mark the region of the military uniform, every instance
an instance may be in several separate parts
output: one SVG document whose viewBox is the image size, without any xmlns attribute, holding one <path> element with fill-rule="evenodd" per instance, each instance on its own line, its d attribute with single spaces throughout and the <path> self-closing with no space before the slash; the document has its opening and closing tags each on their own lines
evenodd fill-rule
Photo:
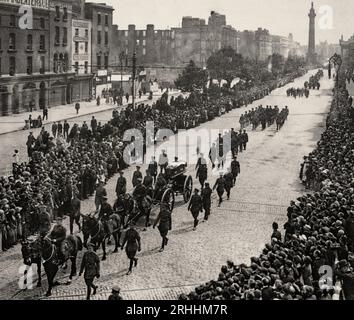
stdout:
<svg viewBox="0 0 354 320">
<path fill-rule="evenodd" d="M 240 165 L 239 160 L 238 162 L 235 158 L 231 163 L 231 171 L 233 178 L 233 185 L 235 185 L 238 174 L 240 174 Z"/>
<path fill-rule="evenodd" d="M 150 162 L 148 166 L 148 170 L 150 173 L 150 174 L 153 178 L 154 182 L 156 182 L 156 178 L 158 170 L 158 166 L 157 162 L 153 160 L 153 161 Z"/>
<path fill-rule="evenodd" d="M 126 193 L 126 189 L 127 181 L 125 177 L 121 176 L 119 178 L 118 176 L 116 187 L 116 193 L 118 198 L 120 195 L 124 195 Z"/>
<path fill-rule="evenodd" d="M 84 277 L 87 288 L 87 300 L 91 299 L 90 298 L 91 292 L 91 288 L 95 289 L 94 290 L 94 295 L 97 288 L 93 283 L 95 277 L 100 277 L 100 260 L 97 254 L 93 251 L 88 251 L 84 253 L 81 264 L 80 271 L 80 276 L 84 271 Z"/>
<path fill-rule="evenodd" d="M 60 264 L 64 263 L 66 259 L 64 255 L 64 251 L 62 247 L 62 244 L 63 242 L 66 238 L 66 234 L 67 232 L 65 227 L 61 225 L 55 225 L 52 230 L 50 234 L 50 237 L 54 243 L 57 247 L 59 252 L 60 252 L 59 257 L 59 262 Z"/>
<path fill-rule="evenodd" d="M 131 228 L 127 230 L 123 241 L 122 248 L 123 249 L 126 243 L 126 252 L 127 256 L 130 260 L 130 264 L 128 274 L 130 274 L 132 270 L 133 264 L 134 262 L 136 267 L 138 258 L 135 258 L 136 253 L 141 250 L 141 242 L 140 244 L 141 239 L 139 234 L 138 231 L 133 228 Z"/>
<path fill-rule="evenodd" d="M 194 230 L 197 226 L 199 221 L 198 220 L 199 213 L 202 212 L 203 204 L 201 196 L 198 194 L 194 194 L 191 199 L 188 208 L 188 210 L 191 211 L 192 215 L 194 219 Z"/>
<path fill-rule="evenodd" d="M 201 192 L 203 207 L 205 213 L 204 218 L 204 220 L 208 220 L 208 216 L 210 215 L 211 202 L 211 198 L 212 190 L 209 186 L 206 186 Z"/>
<path fill-rule="evenodd" d="M 162 239 L 162 243 L 160 251 L 164 250 L 164 246 L 167 245 L 168 241 L 167 235 L 168 231 L 172 229 L 172 221 L 171 212 L 168 208 L 167 206 L 162 206 L 159 214 L 155 222 L 153 228 L 154 226 L 154 229 L 158 222 L 159 224 L 158 228 Z"/>
<path fill-rule="evenodd" d="M 106 233 L 109 233 L 107 222 L 108 222 L 109 218 L 113 213 L 113 210 L 111 206 L 108 202 L 104 201 L 101 205 L 99 213 L 99 218 L 102 222 Z"/>
<path fill-rule="evenodd" d="M 214 186 L 213 189 L 214 190 L 216 189 L 217 192 L 219 197 L 219 206 L 220 206 L 223 200 L 222 199 L 223 193 L 224 195 L 225 187 L 225 182 L 223 177 L 219 177 L 216 181 Z"/>
<path fill-rule="evenodd" d="M 198 166 L 197 175 L 196 177 L 199 178 L 199 181 L 201 185 L 202 190 L 204 187 L 204 183 L 207 179 L 208 175 L 208 171 L 207 166 L 206 164 L 201 164 Z"/>
<path fill-rule="evenodd" d="M 135 187 L 138 185 L 138 179 L 142 179 L 143 177 L 141 172 L 139 171 L 135 171 L 133 174 L 132 183 L 134 188 Z"/>
<path fill-rule="evenodd" d="M 230 193 L 233 186 L 233 179 L 234 179 L 232 174 L 233 173 L 229 172 L 224 176 L 225 184 L 225 189 L 227 193 L 227 197 L 228 201 L 230 197 Z"/>
<path fill-rule="evenodd" d="M 51 221 L 50 216 L 48 212 L 44 210 L 41 210 L 39 213 L 38 217 L 39 223 L 39 228 L 40 234 L 41 236 L 45 236 L 49 231 L 51 227 Z"/>
</svg>

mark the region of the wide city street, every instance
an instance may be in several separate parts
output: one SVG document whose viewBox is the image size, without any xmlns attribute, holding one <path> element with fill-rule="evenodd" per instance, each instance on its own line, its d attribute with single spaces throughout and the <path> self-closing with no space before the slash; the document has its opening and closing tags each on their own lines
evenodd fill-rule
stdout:
<svg viewBox="0 0 354 320">
<path fill-rule="evenodd" d="M 311 90 L 309 99 L 286 97 L 286 90 L 290 87 L 302 87 L 304 82 L 317 70 L 313 70 L 302 77 L 282 88 L 276 90 L 270 95 L 252 105 L 235 110 L 203 125 L 203 130 L 239 128 L 239 117 L 243 112 L 259 105 L 278 105 L 280 109 L 287 105 L 290 111 L 288 119 L 281 131 L 277 132 L 274 124 L 263 132 L 259 127 L 255 132 L 248 128 L 249 140 L 247 151 L 239 154 L 241 173 L 232 191 L 230 200 L 226 201 L 218 208 L 214 191 L 212 213 L 208 222 L 200 223 L 196 231 L 193 231 L 193 219 L 181 197 L 176 197 L 176 206 L 172 215 L 172 229 L 169 233 L 169 242 L 163 253 L 159 252 L 161 240 L 158 230 L 151 227 L 144 232 L 140 229 L 142 251 L 138 254 L 139 262 L 131 275 L 126 276 L 129 262 L 124 251 L 113 254 L 113 246 L 108 246 L 108 259 L 101 264 L 101 277 L 96 281 L 99 286 L 98 292 L 92 299 L 106 299 L 113 285 L 117 284 L 121 287 L 123 299 L 175 299 L 179 293 L 188 292 L 194 287 L 217 277 L 221 266 L 229 259 L 237 263 L 249 263 L 250 257 L 259 255 L 265 243 L 270 241 L 272 221 L 278 222 L 281 230 L 286 220 L 286 209 L 290 201 L 295 199 L 306 192 L 299 180 L 299 169 L 304 156 L 314 149 L 324 129 L 326 116 L 329 110 L 333 80 L 329 80 L 326 75 L 321 79 L 321 90 Z M 18 286 L 22 263 L 20 245 L 0 255 L 0 299 L 43 299 L 47 284 L 45 279 L 41 288 L 23 291 Z M 86 299 L 86 289 L 83 278 L 76 276 L 70 285 L 61 285 L 53 289 L 52 299 Z M 109 202 L 113 204 L 115 197 L 115 188 L 117 175 L 108 182 L 106 187 L 109 194 Z M 24 145 L 25 139 L 23 132 L 9 135 L 9 144 Z M 94 198 L 82 202 L 82 212 L 87 214 L 94 209 Z M 195 187 L 200 185 L 195 178 L 195 165 L 191 164 L 188 168 L 188 174 L 192 175 Z M 131 190 L 131 176 L 136 167 L 132 166 L 124 172 Z M 218 174 L 211 174 L 211 165 L 209 164 L 209 181 L 212 187 Z M 60 273 L 57 278 L 62 282 L 67 281 L 68 274 Z M 104 120 L 111 112 L 99 114 L 99 120 Z M 188 145 L 195 152 L 196 146 Z M 81 262 L 81 252 L 77 263 Z M 147 168 L 143 165 L 142 172 Z M 152 219 L 156 217 L 155 210 Z M 100 257 L 103 251 L 99 250 Z M 84 117 L 80 120 L 89 119 Z"/>
</svg>

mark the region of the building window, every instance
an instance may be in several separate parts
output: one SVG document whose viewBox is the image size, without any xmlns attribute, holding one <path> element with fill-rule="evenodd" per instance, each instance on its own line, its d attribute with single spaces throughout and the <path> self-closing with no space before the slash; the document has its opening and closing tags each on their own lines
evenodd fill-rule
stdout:
<svg viewBox="0 0 354 320">
<path fill-rule="evenodd" d="M 32 74 L 33 70 L 33 58 L 31 57 L 27 57 L 27 74 Z"/>
<path fill-rule="evenodd" d="M 77 27 L 75 30 L 75 36 L 77 36 L 78 38 L 79 34 L 79 30 Z"/>
<path fill-rule="evenodd" d="M 85 29 L 85 37 L 88 38 L 88 29 Z"/>
<path fill-rule="evenodd" d="M 85 42 L 85 53 L 88 53 L 88 42 Z"/>
<path fill-rule="evenodd" d="M 84 68 L 85 71 L 84 71 L 86 75 L 88 72 L 88 63 L 89 62 L 85 61 L 84 66 L 85 70 Z"/>
<path fill-rule="evenodd" d="M 126 31 L 128 30 L 124 31 L 124 36 L 127 37 L 128 37 L 128 31 Z"/>
<path fill-rule="evenodd" d="M 67 9 L 65 6 L 63 9 L 63 21 L 67 21 L 68 17 L 68 14 Z"/>
<path fill-rule="evenodd" d="M 108 26 L 109 24 L 109 18 L 108 14 L 105 14 L 105 26 Z"/>
<path fill-rule="evenodd" d="M 104 37 L 105 45 L 108 45 L 108 31 L 105 31 Z"/>
<path fill-rule="evenodd" d="M 76 41 L 75 44 L 75 54 L 78 54 L 79 52 L 79 42 Z"/>
<path fill-rule="evenodd" d="M 77 62 L 75 62 L 75 73 L 78 74 L 79 68 L 79 63 Z"/>
<path fill-rule="evenodd" d="M 140 40 L 138 39 L 136 39 L 136 45 L 138 46 L 140 44 Z"/>
<path fill-rule="evenodd" d="M 16 16 L 14 15 L 10 15 L 10 21 L 9 25 L 14 27 L 16 24 Z"/>
<path fill-rule="evenodd" d="M 67 44 L 67 29 L 65 26 L 63 29 L 63 45 L 66 46 Z"/>
<path fill-rule="evenodd" d="M 146 55 L 146 50 L 147 49 L 143 48 L 143 55 Z"/>
<path fill-rule="evenodd" d="M 97 44 L 100 45 L 101 43 L 101 31 L 97 31 Z"/>
<path fill-rule="evenodd" d="M 45 50 L 45 35 L 40 35 L 40 37 L 39 50 L 43 50 L 41 51 Z"/>
<path fill-rule="evenodd" d="M 28 51 L 32 51 L 33 47 L 33 38 L 31 34 L 27 35 L 27 49 Z"/>
<path fill-rule="evenodd" d="M 101 13 L 98 13 L 97 16 L 97 24 L 100 25 L 101 25 Z"/>
<path fill-rule="evenodd" d="M 53 64 L 53 71 L 54 73 L 58 73 L 58 54 L 55 53 L 54 55 Z"/>
<path fill-rule="evenodd" d="M 144 38 L 143 42 L 143 46 L 147 45 L 146 44 L 146 40 Z"/>
<path fill-rule="evenodd" d="M 107 71 L 108 67 L 108 55 L 105 55 L 104 60 L 104 69 L 106 69 Z"/>
<path fill-rule="evenodd" d="M 146 35 L 146 31 L 144 30 L 142 32 L 144 38 Z"/>
<path fill-rule="evenodd" d="M 45 56 L 41 56 L 40 59 L 40 74 L 44 74 L 45 72 Z"/>
<path fill-rule="evenodd" d="M 55 45 L 60 45 L 60 29 L 57 25 L 55 28 Z"/>
<path fill-rule="evenodd" d="M 45 29 L 45 19 L 44 18 L 40 18 L 40 27 L 41 29 Z"/>
<path fill-rule="evenodd" d="M 101 56 L 99 55 L 97 55 L 97 69 L 101 69 Z"/>
<path fill-rule="evenodd" d="M 11 76 L 15 75 L 16 71 L 16 58 L 13 56 L 12 55 L 9 59 L 9 75 Z"/>
<path fill-rule="evenodd" d="M 60 7 L 59 6 L 55 6 L 55 10 L 56 14 L 55 20 L 60 20 Z"/>
<path fill-rule="evenodd" d="M 14 33 L 11 33 L 9 36 L 9 50 L 16 50 L 16 37 Z"/>
</svg>

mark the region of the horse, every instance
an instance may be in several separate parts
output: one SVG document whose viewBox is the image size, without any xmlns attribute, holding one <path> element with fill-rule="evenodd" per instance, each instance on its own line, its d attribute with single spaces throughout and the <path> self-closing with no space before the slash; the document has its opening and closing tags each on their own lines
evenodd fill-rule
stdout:
<svg viewBox="0 0 354 320">
<path fill-rule="evenodd" d="M 81 214 L 83 221 L 82 226 L 82 230 L 84 237 L 84 246 L 86 247 L 88 240 L 90 236 L 90 241 L 94 246 L 95 251 L 102 245 L 103 254 L 102 261 L 106 260 L 106 239 L 113 235 L 115 243 L 114 253 L 118 252 L 119 245 L 121 234 L 121 223 L 122 225 L 121 217 L 115 213 L 111 215 L 106 223 L 106 228 L 101 220 L 97 219 L 94 215 L 85 215 Z"/>
<path fill-rule="evenodd" d="M 37 264 L 37 272 L 38 278 L 37 283 L 37 287 L 41 287 L 41 251 L 39 246 L 39 243 L 35 241 L 29 241 L 28 239 L 24 239 L 26 240 L 21 241 L 21 249 L 23 261 L 24 264 L 29 267 L 33 264 Z M 24 273 L 24 281 L 26 284 L 27 280 L 27 270 L 25 270 Z"/>
<path fill-rule="evenodd" d="M 72 279 L 76 274 L 76 260 L 78 251 L 82 251 L 82 242 L 80 237 L 72 235 L 69 235 L 61 244 L 61 248 L 59 248 L 53 244 L 52 240 L 48 237 L 39 238 L 32 242 L 22 242 L 22 252 L 25 265 L 30 265 L 30 263 L 37 263 L 38 281 L 37 286 L 41 286 L 40 267 L 40 260 L 42 260 L 43 265 L 48 281 L 48 289 L 46 293 L 47 297 L 51 295 L 51 291 L 54 286 L 60 284 L 57 282 L 54 283 L 54 279 L 58 271 L 60 265 L 70 259 L 71 261 L 71 270 L 69 278 L 70 283 Z"/>
</svg>

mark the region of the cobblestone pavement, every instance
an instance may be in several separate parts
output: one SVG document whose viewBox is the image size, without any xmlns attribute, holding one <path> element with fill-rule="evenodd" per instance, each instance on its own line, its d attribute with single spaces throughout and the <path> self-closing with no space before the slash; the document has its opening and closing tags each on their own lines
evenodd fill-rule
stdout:
<svg viewBox="0 0 354 320">
<path fill-rule="evenodd" d="M 280 132 L 276 132 L 274 126 L 268 128 L 264 131 L 249 131 L 250 142 L 246 152 L 239 154 L 241 173 L 232 192 L 230 201 L 225 201 L 220 208 L 216 207 L 215 195 L 212 207 L 212 213 L 208 222 L 199 224 L 197 231 L 192 231 L 193 220 L 185 205 L 178 196 L 173 216 L 172 230 L 169 234 L 169 243 L 163 253 L 158 252 L 160 241 L 159 231 L 150 228 L 145 232 L 141 232 L 142 242 L 142 251 L 138 254 L 139 262 L 131 275 L 127 276 L 128 260 L 123 250 L 116 254 L 110 253 L 101 266 L 102 270 L 100 279 L 96 281 L 100 288 L 94 299 L 106 299 L 112 285 L 118 284 L 122 289 L 123 297 L 127 299 L 172 299 L 182 292 L 188 292 L 196 286 L 217 277 L 221 266 L 229 259 L 237 263 L 249 262 L 249 258 L 259 254 L 266 242 L 270 240 L 272 222 L 276 221 L 281 225 L 286 221 L 286 208 L 289 202 L 305 192 L 298 180 L 299 167 L 304 155 L 310 152 L 314 147 L 324 129 L 324 120 L 329 109 L 331 81 L 325 78 L 321 82 L 321 91 L 312 91 L 309 99 L 286 98 L 285 90 L 290 86 L 300 87 L 311 76 L 308 74 L 285 87 L 275 90 L 273 94 L 250 106 L 235 110 L 202 126 L 207 129 L 239 127 L 238 122 L 240 114 L 246 110 L 259 104 L 283 107 L 288 104 L 290 112 L 288 120 Z M 43 280 L 43 287 L 19 292 L 17 283 L 19 278 L 18 269 L 22 264 L 20 250 L 16 248 L 0 256 L 0 299 L 35 299 L 42 298 L 47 284 Z M 55 288 L 51 299 L 85 299 L 84 279 L 75 277 L 70 285 L 62 285 Z M 115 177 L 107 185 L 110 203 L 114 202 Z M 82 203 L 82 213 L 89 213 L 94 206 L 92 198 Z M 68 277 L 61 273 L 57 276 L 60 282 L 65 282 Z M 125 171 L 125 176 L 130 180 L 134 168 Z M 190 165 L 187 170 L 195 177 L 194 165 Z M 216 176 L 210 175 L 209 182 L 214 183 Z M 110 245 L 109 252 L 114 249 Z M 189 145 L 195 150 L 195 145 Z"/>
</svg>

